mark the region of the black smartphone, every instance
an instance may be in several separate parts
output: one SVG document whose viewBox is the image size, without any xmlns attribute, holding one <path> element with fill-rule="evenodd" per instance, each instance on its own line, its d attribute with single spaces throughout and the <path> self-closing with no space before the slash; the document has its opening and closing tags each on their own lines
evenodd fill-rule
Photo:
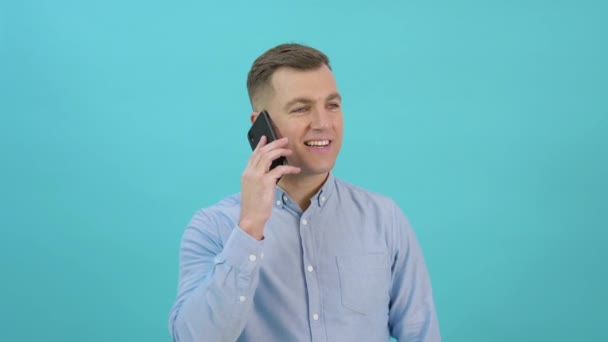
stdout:
<svg viewBox="0 0 608 342">
<path fill-rule="evenodd" d="M 262 111 L 258 116 L 251 127 L 248 132 L 248 140 L 253 151 L 258 144 L 262 136 L 266 136 L 267 138 L 266 144 L 267 144 L 277 139 L 276 135 L 273 128 L 271 119 L 267 111 Z M 271 165 L 269 171 L 280 165 L 286 165 L 287 161 L 285 157 L 281 156 L 273 161 Z"/>
</svg>

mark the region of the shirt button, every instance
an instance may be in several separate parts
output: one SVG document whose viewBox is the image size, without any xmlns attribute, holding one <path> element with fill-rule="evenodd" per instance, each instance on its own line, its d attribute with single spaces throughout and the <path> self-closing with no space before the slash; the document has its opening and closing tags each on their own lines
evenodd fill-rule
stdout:
<svg viewBox="0 0 608 342">
<path fill-rule="evenodd" d="M 255 259 L 257 259 L 255 255 L 253 255 L 253 254 L 249 256 L 249 260 L 253 262 L 257 260 Z"/>
<path fill-rule="evenodd" d="M 313 270 L 313 266 L 309 265 L 307 268 L 308 272 L 312 272 Z"/>
<path fill-rule="evenodd" d="M 239 302 L 243 302 L 247 299 L 246 298 L 245 296 L 240 296 L 239 300 L 241 301 Z"/>
<path fill-rule="evenodd" d="M 325 197 L 323 195 L 320 200 L 322 201 L 320 202 L 324 202 L 325 201 Z"/>
<path fill-rule="evenodd" d="M 307 225 L 307 220 L 306 219 L 302 219 L 302 223 L 303 225 Z"/>
<path fill-rule="evenodd" d="M 319 315 L 318 314 L 314 314 L 313 316 L 313 320 L 315 320 L 315 321 L 319 319 Z"/>
<path fill-rule="evenodd" d="M 282 202 L 279 200 L 277 200 L 276 203 L 277 206 L 281 206 Z"/>
</svg>

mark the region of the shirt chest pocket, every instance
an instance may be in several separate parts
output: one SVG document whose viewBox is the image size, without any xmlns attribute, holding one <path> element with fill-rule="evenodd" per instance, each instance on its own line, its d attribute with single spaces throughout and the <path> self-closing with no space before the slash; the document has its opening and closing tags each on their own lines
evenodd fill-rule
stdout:
<svg viewBox="0 0 608 342">
<path fill-rule="evenodd" d="M 340 293 L 342 305 L 348 309 L 362 314 L 381 313 L 385 313 L 388 309 L 390 297 L 390 282 L 391 276 L 388 255 L 384 253 L 377 254 L 347 255 L 337 256 L 337 260 L 340 284 Z"/>
</svg>

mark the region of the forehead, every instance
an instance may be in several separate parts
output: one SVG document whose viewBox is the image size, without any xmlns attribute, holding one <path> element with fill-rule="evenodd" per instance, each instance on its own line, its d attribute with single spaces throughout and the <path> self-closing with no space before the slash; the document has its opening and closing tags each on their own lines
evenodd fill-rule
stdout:
<svg viewBox="0 0 608 342">
<path fill-rule="evenodd" d="M 271 81 L 275 100 L 280 102 L 287 101 L 295 97 L 305 97 L 313 100 L 317 98 L 324 98 L 329 94 L 337 92 L 337 85 L 333 74 L 329 68 L 325 65 L 317 69 L 303 71 L 290 68 L 282 68 L 277 70 L 273 75 Z"/>
</svg>

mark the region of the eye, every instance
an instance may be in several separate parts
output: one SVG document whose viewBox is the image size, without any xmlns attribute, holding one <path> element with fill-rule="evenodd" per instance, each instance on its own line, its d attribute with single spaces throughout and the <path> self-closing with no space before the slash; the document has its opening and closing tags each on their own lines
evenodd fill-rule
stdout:
<svg viewBox="0 0 608 342">
<path fill-rule="evenodd" d="M 329 109 L 334 110 L 336 110 L 340 108 L 340 104 L 336 103 L 332 103 L 328 104 Z"/>
<path fill-rule="evenodd" d="M 306 107 L 299 107 L 294 109 L 290 112 L 293 113 L 304 113 L 309 109 Z"/>
</svg>

